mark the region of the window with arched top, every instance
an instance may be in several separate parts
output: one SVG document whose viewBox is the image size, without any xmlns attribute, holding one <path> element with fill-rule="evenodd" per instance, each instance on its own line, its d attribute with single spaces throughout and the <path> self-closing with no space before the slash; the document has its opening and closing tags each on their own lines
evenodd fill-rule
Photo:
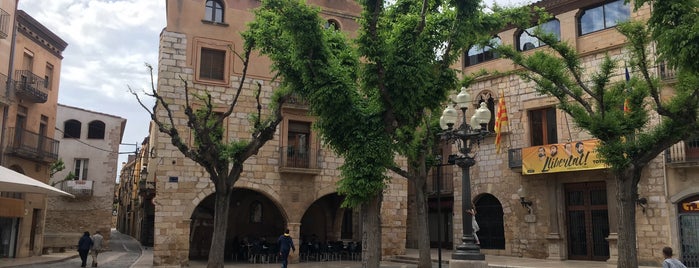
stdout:
<svg viewBox="0 0 699 268">
<path fill-rule="evenodd" d="M 81 122 L 77 120 L 73 119 L 71 119 L 64 122 L 63 135 L 64 138 L 70 138 L 79 139 L 81 135 Z"/>
<path fill-rule="evenodd" d="M 482 90 L 474 99 L 475 103 L 475 107 L 474 110 L 479 108 L 480 107 L 480 103 L 485 102 L 491 114 L 491 118 L 488 124 L 488 130 L 492 132 L 493 130 L 494 132 L 495 120 L 495 98 L 494 100 L 495 95 L 494 93 L 488 90 Z"/>
<path fill-rule="evenodd" d="M 87 138 L 90 139 L 104 139 L 105 133 L 105 123 L 101 121 L 95 120 L 97 121 L 93 121 L 88 124 L 88 134 Z"/>
<path fill-rule="evenodd" d="M 466 53 L 466 57 L 465 66 L 472 66 L 484 62 L 499 58 L 498 54 L 492 51 L 493 47 L 489 46 L 474 45 L 470 47 L 470 48 Z M 502 44 L 500 37 L 495 37 L 490 40 L 490 44 L 496 47 Z"/>
<path fill-rule="evenodd" d="M 205 6 L 205 16 L 204 20 L 206 21 L 218 23 L 223 23 L 223 17 L 224 13 L 223 4 L 221 0 L 207 0 Z"/>
<path fill-rule="evenodd" d="M 578 28 L 580 35 L 583 35 L 601 30 L 613 27 L 619 23 L 628 20 L 630 16 L 630 6 L 623 0 L 618 0 L 614 1 L 608 2 L 602 5 L 589 8 L 583 10 L 578 20 Z"/>
<path fill-rule="evenodd" d="M 324 27 L 325 29 L 340 30 L 340 26 L 339 22 L 333 19 L 328 19 L 324 25 Z"/>
<path fill-rule="evenodd" d="M 546 45 L 546 44 L 532 35 L 535 35 L 535 30 L 538 26 L 545 34 L 553 34 L 560 42 L 560 22 L 554 19 L 539 25 L 524 30 L 519 34 L 518 39 L 518 49 L 521 51 L 525 51 L 533 49 L 542 46 Z"/>
</svg>

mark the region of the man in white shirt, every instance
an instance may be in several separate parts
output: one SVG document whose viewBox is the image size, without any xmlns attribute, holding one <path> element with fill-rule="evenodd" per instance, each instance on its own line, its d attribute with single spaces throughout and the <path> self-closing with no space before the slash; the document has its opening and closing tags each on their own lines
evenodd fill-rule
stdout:
<svg viewBox="0 0 699 268">
<path fill-rule="evenodd" d="M 100 232 L 101 231 L 96 231 L 96 232 L 91 238 L 93 242 L 93 245 L 90 252 L 91 252 L 92 258 L 92 267 L 97 267 L 98 264 L 97 259 L 98 254 L 101 252 L 102 248 L 103 237 Z"/>
</svg>

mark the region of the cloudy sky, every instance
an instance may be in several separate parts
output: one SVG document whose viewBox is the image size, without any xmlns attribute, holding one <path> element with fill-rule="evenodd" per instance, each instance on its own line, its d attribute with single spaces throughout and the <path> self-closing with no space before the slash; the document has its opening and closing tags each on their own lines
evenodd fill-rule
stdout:
<svg viewBox="0 0 699 268">
<path fill-rule="evenodd" d="M 165 26 L 165 0 L 19 0 L 19 7 L 52 31 L 69 44 L 64 52 L 60 77 L 59 103 L 67 105 L 118 116 L 127 119 L 127 123 L 122 143 L 127 144 L 140 144 L 147 135 L 148 115 L 137 103 L 134 96 L 128 92 L 128 86 L 137 89 L 150 89 L 150 80 L 145 63 L 157 66 L 159 34 Z M 526 0 L 495 0 L 498 4 L 507 6 L 520 3 L 531 2 Z M 137 145 L 121 145 L 120 152 L 133 152 Z M 119 163 L 126 161 L 127 154 L 120 154 Z M 491 4 L 493 0 L 485 0 L 486 4 Z"/>
</svg>

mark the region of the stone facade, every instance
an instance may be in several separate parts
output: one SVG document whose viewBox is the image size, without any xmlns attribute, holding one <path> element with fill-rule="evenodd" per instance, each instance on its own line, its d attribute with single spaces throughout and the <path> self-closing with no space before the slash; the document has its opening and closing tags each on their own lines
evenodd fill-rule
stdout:
<svg viewBox="0 0 699 268">
<path fill-rule="evenodd" d="M 301 240 L 317 236 L 320 241 L 361 240 L 361 226 L 358 212 L 341 208 L 336 185 L 340 178 L 340 167 L 344 161 L 324 146 L 315 132 L 311 130 L 307 139 L 307 166 L 298 167 L 288 164 L 293 144 L 288 133 L 300 124 L 311 124 L 314 119 L 307 114 L 307 108 L 302 104 L 290 104 L 283 107 L 284 120 L 279 126 L 274 138 L 266 143 L 256 155 L 246 161 L 240 180 L 236 182 L 227 241 L 236 241 L 240 237 L 253 235 L 274 240 L 287 227 L 299 248 Z M 221 81 L 200 78 L 197 58 L 202 48 L 220 49 L 239 48 L 242 41 L 237 33 L 245 28 L 244 20 L 252 19 L 250 11 L 242 6 L 258 4 L 253 0 L 238 6 L 226 6 L 224 10 L 224 22 L 231 23 L 225 28 L 203 22 L 198 14 L 204 14 L 204 3 L 199 1 L 180 1 L 185 9 L 176 9 L 173 4 L 168 7 L 168 26 L 161 32 L 157 90 L 171 105 L 178 128 L 191 145 L 191 138 L 182 109 L 184 94 L 182 78 L 188 81 L 192 93 L 208 92 L 212 95 L 218 110 L 225 111 L 240 82 L 242 66 L 238 59 L 226 54 L 226 77 Z M 206 172 L 193 161 L 184 157 L 170 142 L 170 138 L 151 127 L 149 150 L 154 153 L 147 168 L 156 183 L 154 234 L 154 266 L 185 266 L 192 256 L 201 256 L 209 250 L 204 242 L 210 219 L 204 208 L 215 192 Z M 268 115 L 269 98 L 278 85 L 271 81 L 272 76 L 266 59 L 254 57 L 234 111 L 226 120 L 225 140 L 249 139 L 250 133 L 249 115 L 257 113 L 254 92 L 260 84 L 263 117 Z M 401 254 L 405 252 L 407 209 L 407 181 L 396 176 L 388 185 L 384 193 L 382 211 L 383 255 Z M 324 8 L 322 14 L 350 33 L 357 28 L 354 19 L 358 11 L 356 4 L 347 0 L 331 3 L 310 1 Z M 254 199 L 261 200 L 262 221 L 257 223 L 248 207 Z M 167 118 L 165 111 L 159 108 L 155 113 L 162 121 Z M 185 15 L 180 10 L 190 10 Z"/>
<path fill-rule="evenodd" d="M 58 154 L 56 141 L 52 139 L 56 120 L 56 106 L 58 97 L 62 55 L 67 43 L 25 12 L 16 9 L 17 1 L 1 1 L 0 8 L 3 14 L 0 24 L 0 62 L 0 82 L 3 86 L 0 92 L 0 112 L 2 144 L 0 144 L 0 165 L 44 183 L 49 183 L 49 164 L 56 160 Z M 18 258 L 42 255 L 46 216 L 46 195 L 26 192 L 0 192 L 0 222 L 0 227 L 2 231 L 0 245 L 0 258 L 14 257 Z"/>
<path fill-rule="evenodd" d="M 117 170 L 118 152 L 126 122 L 123 118 L 83 109 L 59 104 L 56 128 L 60 130 L 56 132 L 55 139 L 60 141 L 59 155 L 65 164 L 65 169 L 55 174 L 51 180 L 58 187 L 76 196 L 75 199 L 64 197 L 49 197 L 47 203 L 47 218 L 44 249 L 54 251 L 62 251 L 73 248 L 77 245 L 77 241 L 85 231 L 92 233 L 100 231 L 108 242 L 110 235 L 113 206 L 114 189 Z M 89 124 L 98 124 L 104 123 L 104 138 L 89 138 Z M 75 120 L 81 123 L 78 129 L 79 137 L 72 137 L 69 120 Z M 75 180 L 64 181 L 70 172 L 77 176 Z M 76 165 L 80 166 L 79 170 L 86 173 L 76 174 Z"/>
<path fill-rule="evenodd" d="M 503 133 L 502 145 L 505 153 L 495 154 L 494 136 L 486 138 L 479 146 L 476 165 L 471 168 L 472 195 L 477 208 L 483 197 L 494 197 L 500 206 L 499 210 L 502 214 L 504 246 L 484 247 L 481 251 L 488 255 L 502 255 L 563 260 L 581 256 L 571 256 L 572 233 L 571 213 L 566 205 L 566 194 L 569 188 L 582 183 L 601 183 L 606 196 L 599 196 L 600 200 L 606 198 L 605 214 L 608 231 L 604 238 L 607 243 L 608 256 L 602 259 L 588 258 L 615 263 L 618 257 L 616 247 L 618 232 L 616 209 L 616 181 L 607 169 L 532 175 L 522 175 L 521 167 L 511 167 L 512 155 L 507 155 L 532 145 L 530 138 L 532 134 L 530 111 L 555 106 L 558 100 L 537 93 L 534 84 L 525 82 L 515 75 L 496 75 L 481 78 L 469 89 L 472 96 L 491 96 L 497 100 L 505 98 L 509 121 Z M 647 205 L 637 206 L 636 216 L 639 265 L 657 265 L 662 259 L 661 249 L 665 246 L 672 246 L 676 252 L 681 250 L 680 241 L 678 202 L 697 195 L 696 164 L 683 164 L 667 165 L 666 154 L 661 154 L 648 165 L 639 184 L 639 196 L 647 199 Z M 583 55 L 583 67 L 593 69 L 600 64 L 605 54 L 622 61 L 626 58 L 625 39 L 614 27 L 583 35 L 578 34 L 578 19 L 585 9 L 605 4 L 601 1 L 542 1 L 536 4 L 545 6 L 554 12 L 555 17 L 560 23 L 560 36 Z M 559 143 L 592 139 L 588 133 L 576 127 L 569 116 L 557 109 L 555 113 L 557 138 Z M 458 243 L 462 234 L 460 198 L 461 169 L 454 167 L 454 223 L 453 242 Z M 509 60 L 495 59 L 463 66 L 464 73 L 472 73 L 484 69 L 505 72 L 515 68 Z M 517 45 L 519 30 L 507 29 L 497 34 L 504 45 Z M 525 199 L 533 203 L 531 215 L 520 203 L 518 191 L 521 187 L 529 193 Z M 647 19 L 649 8 L 644 7 L 637 12 L 631 12 L 632 19 Z M 616 68 L 615 80 L 624 79 L 624 66 Z M 652 116 L 652 124 L 658 123 L 659 117 Z M 488 239 L 488 233 L 480 233 L 481 239 Z M 671 87 L 672 80 L 664 80 L 665 85 Z M 487 215 L 477 215 L 478 219 Z"/>
</svg>

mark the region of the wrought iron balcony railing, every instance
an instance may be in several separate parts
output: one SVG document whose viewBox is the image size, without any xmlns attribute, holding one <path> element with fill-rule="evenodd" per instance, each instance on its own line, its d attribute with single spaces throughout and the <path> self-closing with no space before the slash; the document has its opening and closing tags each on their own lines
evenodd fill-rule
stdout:
<svg viewBox="0 0 699 268">
<path fill-rule="evenodd" d="M 59 141 L 50 138 L 36 133 L 19 128 L 13 128 L 8 128 L 7 135 L 8 133 L 8 143 L 7 145 L 8 153 L 14 154 L 20 157 L 32 160 L 44 162 L 52 162 L 58 160 Z"/>
<path fill-rule="evenodd" d="M 48 99 L 48 95 L 46 87 L 45 89 L 44 79 L 35 74 L 28 70 L 15 70 L 15 76 L 14 80 L 15 84 L 15 92 L 18 97 L 33 103 L 45 103 Z"/>
<path fill-rule="evenodd" d="M 4 39 L 8 37 L 9 35 L 10 25 L 11 21 L 11 17 L 9 13 L 2 9 L 0 9 L 0 39 Z"/>
<path fill-rule="evenodd" d="M 665 154 L 667 163 L 678 164 L 687 164 L 694 163 L 699 166 L 699 137 L 679 142 L 667 149 Z"/>
<path fill-rule="evenodd" d="M 521 168 L 522 166 L 522 148 L 518 148 L 514 149 L 508 149 L 508 161 L 509 167 L 510 169 Z"/>
<path fill-rule="evenodd" d="M 665 62 L 661 62 L 660 64 L 659 62 L 658 69 L 659 75 L 662 80 L 671 80 L 676 78 L 676 70 L 674 69 L 669 68 Z"/>
<path fill-rule="evenodd" d="M 307 148 L 289 146 L 291 147 L 280 147 L 280 165 L 281 171 L 290 172 L 297 171 L 301 173 L 319 173 L 315 172 L 320 168 L 321 158 L 321 150 L 311 150 Z"/>
<path fill-rule="evenodd" d="M 67 181 L 60 182 L 59 188 L 64 191 L 72 194 L 77 197 L 91 197 L 93 194 L 93 190 L 94 182 L 89 180 L 71 180 Z"/>
</svg>

